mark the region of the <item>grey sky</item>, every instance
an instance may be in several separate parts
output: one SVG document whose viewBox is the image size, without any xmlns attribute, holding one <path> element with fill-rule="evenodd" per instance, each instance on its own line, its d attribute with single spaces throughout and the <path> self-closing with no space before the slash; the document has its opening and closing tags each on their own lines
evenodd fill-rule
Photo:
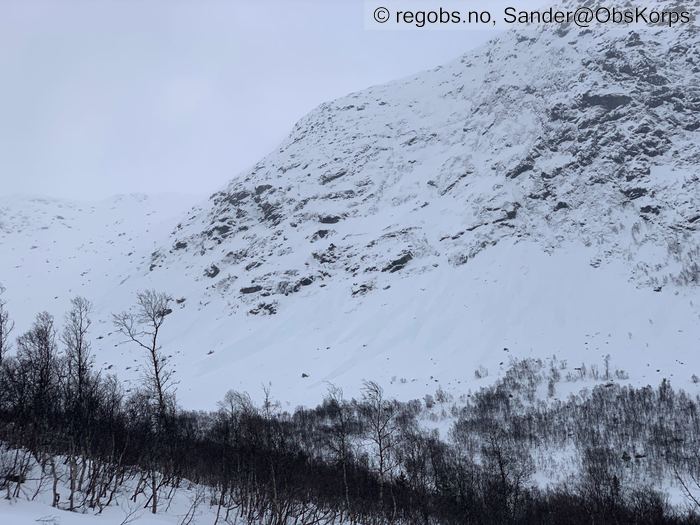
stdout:
<svg viewBox="0 0 700 525">
<path fill-rule="evenodd" d="M 275 147 L 299 117 L 323 101 L 446 62 L 495 34 L 457 31 L 365 31 L 362 0 L 110 0 L 0 0 L 0 194 L 24 193 L 77 198 L 98 198 L 117 193 L 167 191 L 208 194 Z"/>
</svg>

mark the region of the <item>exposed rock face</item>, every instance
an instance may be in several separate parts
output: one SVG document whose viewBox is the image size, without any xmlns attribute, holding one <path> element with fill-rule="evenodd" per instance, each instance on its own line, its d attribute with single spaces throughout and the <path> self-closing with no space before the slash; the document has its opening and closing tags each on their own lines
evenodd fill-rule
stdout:
<svg viewBox="0 0 700 525">
<path fill-rule="evenodd" d="M 233 180 L 227 188 L 211 196 L 209 205 L 195 211 L 170 242 L 169 260 L 197 255 L 203 268 L 220 268 L 223 275 L 242 275 L 256 286 L 232 289 L 224 281 L 214 289 L 245 301 L 257 301 L 257 292 L 284 295 L 334 279 L 369 282 L 383 273 L 412 274 L 465 263 L 504 238 L 537 240 L 547 252 L 566 242 L 578 242 L 598 248 L 600 260 L 618 258 L 629 262 L 629 276 L 639 285 L 656 287 L 671 283 L 680 285 L 700 283 L 699 256 L 700 193 L 698 164 L 700 157 L 700 47 L 696 29 L 662 28 L 633 31 L 585 30 L 564 27 L 559 29 L 509 32 L 473 54 L 429 72 L 323 104 L 297 124 L 286 142 L 252 169 Z M 374 286 L 361 289 L 370 294 Z"/>
</svg>

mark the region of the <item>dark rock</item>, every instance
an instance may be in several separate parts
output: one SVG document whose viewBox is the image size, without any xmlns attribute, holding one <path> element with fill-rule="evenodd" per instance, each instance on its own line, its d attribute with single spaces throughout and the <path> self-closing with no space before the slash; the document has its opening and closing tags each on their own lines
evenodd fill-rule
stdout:
<svg viewBox="0 0 700 525">
<path fill-rule="evenodd" d="M 339 222 L 341 218 L 338 216 L 323 216 L 319 218 L 319 222 L 323 224 L 334 224 Z"/>
<path fill-rule="evenodd" d="M 634 200 L 643 196 L 647 194 L 648 190 L 646 188 L 642 188 L 636 187 L 638 188 L 633 188 L 622 190 L 621 191 L 625 196 L 631 200 Z"/>
<path fill-rule="evenodd" d="M 581 103 L 583 107 L 599 106 L 604 108 L 608 111 L 627 104 L 633 100 L 629 96 L 622 94 L 595 94 L 587 93 L 582 96 Z"/>
<path fill-rule="evenodd" d="M 642 212 L 640 213 L 659 215 L 660 211 L 660 207 L 656 206 L 647 205 L 642 207 L 641 207 L 640 211 Z"/>
<path fill-rule="evenodd" d="M 638 33 L 631 31 L 627 39 L 627 41 L 625 45 L 628 47 L 633 47 L 643 45 L 643 43 Z"/>
<path fill-rule="evenodd" d="M 453 181 L 442 191 L 441 190 L 440 195 L 444 195 L 453 189 L 458 183 L 469 175 L 473 173 L 474 172 L 468 171 L 465 173 L 461 174 Z"/>
<path fill-rule="evenodd" d="M 392 273 L 400 270 L 404 268 L 409 261 L 413 259 L 413 255 L 409 252 L 407 252 L 392 262 L 382 269 L 382 272 L 388 272 Z"/>
<path fill-rule="evenodd" d="M 668 84 L 668 80 L 664 77 L 662 75 L 656 74 L 652 74 L 644 77 L 647 82 L 653 85 L 657 85 L 658 86 Z"/>
<path fill-rule="evenodd" d="M 235 264 L 247 258 L 248 254 L 248 249 L 241 249 L 234 251 L 229 251 L 226 255 L 225 259 L 227 263 L 231 264 Z"/>
<path fill-rule="evenodd" d="M 353 198 L 356 194 L 356 192 L 352 190 L 346 190 L 344 191 L 334 192 L 326 194 L 322 197 L 323 199 L 334 200 L 342 199 L 345 200 Z"/>
<path fill-rule="evenodd" d="M 650 167 L 639 167 L 633 169 L 629 171 L 622 170 L 618 173 L 625 173 L 625 179 L 627 182 L 644 178 L 650 175 Z"/>
<path fill-rule="evenodd" d="M 528 195 L 528 198 L 536 200 L 545 200 L 549 198 L 552 194 L 550 190 L 544 190 L 543 192 L 539 193 L 532 193 Z"/>
<path fill-rule="evenodd" d="M 227 225 L 222 225 L 212 228 L 209 232 L 209 234 L 217 234 L 223 237 L 227 236 L 227 234 L 231 231 L 231 227 Z"/>
<path fill-rule="evenodd" d="M 352 296 L 365 295 L 369 292 L 375 287 L 372 283 L 364 283 L 357 288 L 352 291 Z"/>
<path fill-rule="evenodd" d="M 342 169 L 337 172 L 333 174 L 323 175 L 321 178 L 321 184 L 326 184 L 342 177 L 346 175 L 348 170 Z"/>
<path fill-rule="evenodd" d="M 323 252 L 315 252 L 311 254 L 315 259 L 321 263 L 333 263 L 338 260 L 338 256 L 335 252 L 336 245 L 330 244 L 327 250 Z"/>
<path fill-rule="evenodd" d="M 214 264 L 211 265 L 211 266 L 206 269 L 205 268 L 204 274 L 206 277 L 213 278 L 217 276 L 220 273 L 220 269 Z"/>
<path fill-rule="evenodd" d="M 254 315 L 273 315 L 277 313 L 277 307 L 276 303 L 259 303 L 255 308 L 251 309 L 248 313 Z"/>
<path fill-rule="evenodd" d="M 258 261 L 254 261 L 245 266 L 245 270 L 248 271 L 249 271 L 262 265 L 262 263 Z"/>
<path fill-rule="evenodd" d="M 560 120 L 565 121 L 574 121 L 575 117 L 572 111 L 568 107 L 560 103 L 553 106 L 549 111 L 549 116 L 551 120 L 556 121 Z"/>
<path fill-rule="evenodd" d="M 252 285 L 254 286 L 244 287 L 240 289 L 240 293 L 245 294 L 249 294 L 256 293 L 262 290 L 262 286 L 258 285 Z"/>
<path fill-rule="evenodd" d="M 230 193 L 221 192 L 216 194 L 212 197 L 215 203 L 220 203 L 218 202 L 224 201 L 234 206 L 238 206 L 251 195 L 248 191 L 243 190 L 238 192 Z"/>
<path fill-rule="evenodd" d="M 330 230 L 325 229 L 321 229 L 314 233 L 311 239 L 312 242 L 321 239 L 325 238 L 329 234 Z"/>
<path fill-rule="evenodd" d="M 508 173 L 506 175 L 507 178 L 515 178 L 524 173 L 533 169 L 535 164 L 526 160 L 519 164 Z"/>
<path fill-rule="evenodd" d="M 269 202 L 263 201 L 256 202 L 263 214 L 263 220 L 270 222 L 274 225 L 278 225 L 281 220 L 282 216 L 279 212 L 280 208 L 279 205 L 273 204 Z"/>
</svg>

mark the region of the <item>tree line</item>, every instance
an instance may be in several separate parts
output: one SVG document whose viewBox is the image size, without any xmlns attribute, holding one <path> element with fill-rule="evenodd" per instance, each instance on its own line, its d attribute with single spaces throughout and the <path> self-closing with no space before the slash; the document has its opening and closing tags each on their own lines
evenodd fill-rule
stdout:
<svg viewBox="0 0 700 525">
<path fill-rule="evenodd" d="M 114 327 L 143 357 L 143 377 L 137 389 L 127 392 L 116 378 L 95 366 L 90 335 L 92 304 L 77 296 L 60 326 L 48 312 L 39 313 L 27 331 L 16 335 L 6 303 L 0 299 L 0 485 L 7 498 L 17 497 L 34 468 L 49 484 L 55 507 L 70 511 L 102 510 L 122 498 L 143 501 L 151 513 L 163 512 L 174 490 L 186 482 L 208 487 L 208 502 L 216 511 L 215 523 L 314 524 L 481 524 L 700 523 L 693 497 L 700 481 L 698 399 L 673 389 L 666 380 L 657 389 L 618 386 L 606 365 L 604 384 L 560 402 L 552 397 L 563 375 L 555 365 L 532 360 L 515 362 L 499 382 L 469 394 L 457 405 L 443 392 L 404 404 L 386 396 L 378 382 L 364 382 L 360 399 L 346 399 L 341 389 L 333 386 L 317 407 L 282 411 L 268 390 L 258 405 L 246 393 L 229 391 L 211 412 L 189 411 L 178 405 L 172 366 L 160 343 L 171 310 L 172 298 L 153 290 L 138 293 L 133 309 L 113 316 Z M 674 479 L 688 495 L 688 508 L 672 508 L 648 481 L 658 476 Z M 574 474 L 545 489 L 533 477 L 548 463 L 568 460 L 577 464 Z M 434 406 L 446 408 L 454 421 L 447 436 L 428 428 L 422 418 Z"/>
</svg>

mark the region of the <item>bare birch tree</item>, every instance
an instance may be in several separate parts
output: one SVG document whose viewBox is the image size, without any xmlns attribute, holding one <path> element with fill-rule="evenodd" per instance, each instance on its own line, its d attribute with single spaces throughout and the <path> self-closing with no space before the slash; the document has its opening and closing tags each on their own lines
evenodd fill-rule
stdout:
<svg viewBox="0 0 700 525">
<path fill-rule="evenodd" d="M 152 396 L 157 408 L 157 414 L 162 423 L 167 416 L 169 403 L 168 398 L 173 385 L 173 373 L 169 366 L 169 359 L 162 351 L 159 340 L 161 329 L 166 318 L 172 311 L 170 305 L 172 298 L 167 294 L 153 290 L 148 290 L 137 293 L 137 302 L 135 310 L 113 315 L 113 321 L 118 331 L 126 337 L 128 341 L 136 344 L 147 353 L 147 366 L 145 373 L 149 392 Z"/>
<path fill-rule="evenodd" d="M 70 436 L 72 437 L 67 458 L 70 488 L 69 499 L 69 510 L 75 510 L 75 496 L 77 488 L 77 479 L 79 468 L 79 458 L 85 456 L 85 444 L 90 427 L 89 420 L 89 400 L 97 383 L 92 373 L 93 362 L 88 334 L 91 325 L 90 314 L 93 306 L 86 298 L 76 297 L 71 300 L 72 309 L 66 314 L 65 322 L 61 338 L 65 348 L 66 374 L 65 391 L 67 412 L 69 416 L 71 428 Z"/>
<path fill-rule="evenodd" d="M 380 505 L 384 499 L 384 483 L 390 479 L 392 471 L 397 466 L 395 455 L 395 442 L 397 438 L 398 430 L 396 423 L 396 417 L 398 413 L 398 406 L 396 402 L 385 398 L 383 390 L 379 384 L 373 381 L 365 381 L 363 388 L 363 403 L 359 409 L 366 419 L 366 436 L 374 448 L 376 463 L 376 471 L 380 479 L 379 496 Z"/>
<path fill-rule="evenodd" d="M 157 514 L 158 504 L 158 491 L 162 483 L 158 478 L 164 474 L 157 471 L 158 460 L 164 453 L 163 448 L 167 446 L 167 429 L 170 412 L 175 410 L 173 374 L 168 362 L 168 358 L 162 351 L 159 338 L 165 319 L 172 311 L 170 305 L 172 298 L 167 294 L 153 290 L 148 290 L 137 293 L 137 303 L 134 310 L 113 315 L 113 321 L 118 331 L 126 337 L 128 341 L 137 345 L 147 353 L 147 365 L 145 370 L 146 394 L 155 406 L 155 425 L 154 429 L 158 442 L 150 452 L 152 466 L 148 470 L 151 488 L 150 507 L 153 514 Z"/>
</svg>

